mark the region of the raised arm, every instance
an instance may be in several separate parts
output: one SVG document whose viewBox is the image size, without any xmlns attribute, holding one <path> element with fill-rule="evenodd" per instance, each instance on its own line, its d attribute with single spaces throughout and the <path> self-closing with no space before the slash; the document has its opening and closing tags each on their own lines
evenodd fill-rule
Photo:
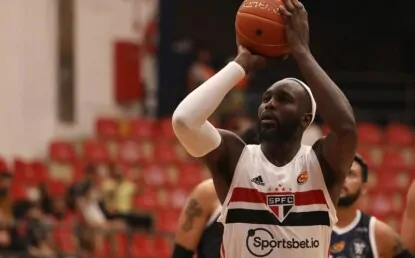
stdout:
<svg viewBox="0 0 415 258">
<path fill-rule="evenodd" d="M 245 71 L 240 65 L 235 62 L 231 62 L 219 72 L 197 88 L 192 92 L 179 104 L 174 113 L 172 123 L 174 131 L 177 137 L 189 154 L 195 157 L 202 157 L 214 150 L 218 148 L 222 140 L 219 131 L 207 120 L 218 107 L 226 95 L 245 75 Z"/>
<path fill-rule="evenodd" d="M 309 49 L 308 43 L 309 38 L 307 13 L 303 5 L 297 0 L 284 0 L 285 6 L 280 9 L 286 17 L 287 23 L 286 29 L 287 39 L 291 47 L 292 55 L 295 59 L 316 100 L 320 115 L 329 126 L 331 131 L 327 136 L 316 142 L 313 147 L 320 161 L 328 188 L 330 192 L 333 202 L 336 203 L 338 198 L 341 187 L 353 161 L 357 144 L 357 134 L 353 111 L 348 100 L 335 83 L 330 78 L 320 66 L 314 58 Z"/>
<path fill-rule="evenodd" d="M 243 47 L 239 47 L 239 52 L 237 57 L 220 71 L 188 95 L 179 105 L 174 112 L 172 123 L 175 134 L 181 143 L 190 155 L 201 158 L 206 162 L 214 178 L 215 182 L 225 183 L 218 190 L 218 194 L 221 199 L 226 195 L 226 187 L 230 184 L 237 161 L 245 145 L 241 139 L 231 132 L 224 130 L 218 130 L 210 123 L 207 120 L 213 113 L 227 94 L 245 75 L 246 71 L 259 67 L 263 62 L 265 65 L 265 59 L 259 56 L 253 55 Z"/>
<path fill-rule="evenodd" d="M 245 71 L 242 66 L 235 62 L 231 62 L 216 74 L 189 94 L 179 105 L 174 112 L 172 123 L 175 134 L 188 153 L 194 157 L 203 158 L 210 169 L 212 175 L 215 179 L 220 178 L 222 183 L 230 183 L 233 173 L 229 163 L 233 155 L 240 155 L 245 144 L 235 135 L 228 131 L 222 130 L 218 130 L 207 120 L 213 113 L 222 101 L 226 95 L 245 75 Z M 219 166 L 219 163 L 225 163 L 227 166 Z M 219 169 L 225 167 L 230 169 Z"/>
<path fill-rule="evenodd" d="M 403 216 L 401 231 L 402 239 L 404 243 L 413 254 L 415 255 L 415 182 L 414 180 L 409 190 L 407 195 L 406 206 Z"/>
</svg>

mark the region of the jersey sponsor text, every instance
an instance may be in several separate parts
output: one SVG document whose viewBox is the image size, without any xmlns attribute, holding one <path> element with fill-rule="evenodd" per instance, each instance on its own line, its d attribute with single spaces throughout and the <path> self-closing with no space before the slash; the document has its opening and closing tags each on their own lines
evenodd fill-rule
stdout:
<svg viewBox="0 0 415 258">
<path fill-rule="evenodd" d="M 250 229 L 247 234 L 246 243 L 248 251 L 253 255 L 257 257 L 265 257 L 269 255 L 273 252 L 274 248 L 283 249 L 306 249 L 317 248 L 320 246 L 320 242 L 316 239 L 312 238 L 304 239 L 297 239 L 293 238 L 289 239 L 276 239 L 271 232 L 264 228 L 257 228 L 255 229 Z"/>
</svg>

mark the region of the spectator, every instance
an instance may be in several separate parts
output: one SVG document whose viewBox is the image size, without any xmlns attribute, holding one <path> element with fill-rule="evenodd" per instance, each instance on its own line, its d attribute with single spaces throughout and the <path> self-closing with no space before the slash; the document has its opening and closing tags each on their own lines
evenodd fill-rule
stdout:
<svg viewBox="0 0 415 258">
<path fill-rule="evenodd" d="M 76 206 L 82 218 L 83 222 L 80 228 L 80 237 L 81 245 L 90 256 L 97 250 L 101 249 L 104 243 L 105 233 L 109 229 L 109 225 L 107 220 L 100 206 L 100 198 L 97 187 L 90 182 L 86 182 L 80 186 L 84 188 L 78 188 L 79 192 L 76 198 Z"/>
<path fill-rule="evenodd" d="M 21 254 L 25 252 L 26 246 L 21 240 L 18 235 L 16 226 L 16 222 L 13 211 L 14 207 L 10 192 L 12 180 L 12 174 L 6 171 L 1 171 L 0 174 L 0 258 L 2 254 L 3 254 L 10 258 L 15 257 L 11 254 L 16 252 Z"/>
<path fill-rule="evenodd" d="M 86 183 L 81 185 L 84 187 L 80 189 L 80 195 L 76 199 L 76 205 L 82 216 L 85 222 L 90 226 L 97 228 L 106 228 L 106 219 L 104 214 L 101 208 L 100 201 L 101 201 L 97 186 L 92 183 Z"/>
<path fill-rule="evenodd" d="M 137 189 L 136 185 L 129 179 L 125 178 L 121 170 L 118 166 L 111 167 L 110 177 L 104 182 L 103 187 L 103 191 L 106 198 L 106 212 L 107 218 L 117 223 L 117 221 L 122 220 L 131 227 L 135 228 L 139 228 L 147 230 L 150 230 L 152 226 L 152 220 L 151 216 L 144 214 L 135 214 L 132 208 L 133 200 L 134 195 L 137 193 Z"/>
<path fill-rule="evenodd" d="M 3 257 L 2 255 L 6 255 L 4 257 L 13 258 L 25 253 L 25 245 L 23 241 L 19 237 L 13 219 L 9 216 L 11 215 L 6 213 L 0 209 L 0 257 Z"/>
<path fill-rule="evenodd" d="M 4 171 L 0 171 L 0 209 L 4 215 L 5 216 L 9 218 L 12 218 L 13 209 L 12 200 L 10 195 L 10 191 L 12 179 L 12 174 L 8 172 Z"/>
<path fill-rule="evenodd" d="M 57 257 L 53 247 L 50 235 L 51 226 L 46 219 L 46 217 L 42 210 L 40 205 L 35 203 L 31 203 L 27 214 L 26 223 L 27 227 L 26 238 L 28 245 L 28 252 L 30 257 L 37 258 L 42 258 L 46 257 L 49 258 L 53 258 Z"/>
<path fill-rule="evenodd" d="M 68 192 L 69 206 L 73 212 L 79 212 L 81 223 L 79 229 L 79 243 L 80 247 L 87 257 L 92 256 L 95 251 L 103 246 L 105 234 L 110 228 L 109 224 L 101 207 L 102 203 L 101 195 L 99 185 L 101 177 L 98 171 L 97 166 L 90 164 L 86 166 L 83 179 L 77 182 L 69 188 Z"/>
<path fill-rule="evenodd" d="M 50 206 L 51 210 L 49 218 L 53 226 L 53 237 L 55 246 L 58 252 L 66 256 L 71 253 L 75 253 L 77 248 L 77 242 L 75 238 L 75 227 L 78 221 L 76 216 L 67 206 L 67 202 L 66 197 L 64 193 L 54 192 L 51 198 L 51 204 Z M 61 189 L 64 190 L 64 188 Z"/>
<path fill-rule="evenodd" d="M 132 182 L 124 177 L 119 167 L 117 166 L 112 166 L 110 173 L 110 177 L 104 181 L 103 186 L 103 191 L 107 201 L 107 207 L 111 207 L 110 209 L 117 213 L 121 213 L 123 214 L 130 213 L 132 209 L 132 205 L 133 197 L 136 191 L 136 185 Z"/>
<path fill-rule="evenodd" d="M 209 51 L 205 49 L 201 49 L 198 53 L 196 59 L 190 67 L 188 74 L 188 91 L 191 92 L 208 79 L 215 74 L 215 70 L 212 68 L 210 64 L 211 60 L 211 55 Z"/>
<path fill-rule="evenodd" d="M 96 166 L 94 165 L 88 164 L 90 165 L 87 165 L 84 171 L 84 178 L 73 184 L 68 190 L 68 198 L 69 206 L 74 212 L 76 209 L 76 200 L 84 195 L 84 191 L 88 188 L 92 188 L 91 191 L 94 192 L 94 195 L 98 195 L 98 190 L 96 186 L 98 186 L 101 180 Z"/>
</svg>

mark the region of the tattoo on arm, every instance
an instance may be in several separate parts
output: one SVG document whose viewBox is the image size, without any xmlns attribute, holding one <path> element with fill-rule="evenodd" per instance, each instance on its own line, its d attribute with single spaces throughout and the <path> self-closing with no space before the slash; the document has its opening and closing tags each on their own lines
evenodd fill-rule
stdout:
<svg viewBox="0 0 415 258">
<path fill-rule="evenodd" d="M 185 211 L 185 220 L 181 228 L 182 228 L 183 231 L 187 232 L 193 229 L 193 223 L 195 218 L 198 217 L 202 216 L 202 210 L 201 206 L 197 200 L 195 199 L 191 199 L 188 204 Z"/>
</svg>

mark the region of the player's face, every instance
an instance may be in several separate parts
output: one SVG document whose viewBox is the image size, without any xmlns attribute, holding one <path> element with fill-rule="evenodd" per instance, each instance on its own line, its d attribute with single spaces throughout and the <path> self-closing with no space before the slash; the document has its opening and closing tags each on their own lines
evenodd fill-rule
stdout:
<svg viewBox="0 0 415 258">
<path fill-rule="evenodd" d="M 281 80 L 273 85 L 263 93 L 262 102 L 258 110 L 259 121 L 258 122 L 260 141 L 289 141 L 296 135 L 301 135 L 307 126 L 311 118 L 311 115 L 306 115 L 309 104 L 309 97 L 302 86 L 293 81 L 287 80 Z"/>
<path fill-rule="evenodd" d="M 343 188 L 341 190 L 340 197 L 338 203 L 338 205 L 343 207 L 347 207 L 355 203 L 359 198 L 361 194 L 363 186 L 363 182 L 361 166 L 356 162 L 353 162 L 352 166 L 344 182 Z"/>
</svg>

